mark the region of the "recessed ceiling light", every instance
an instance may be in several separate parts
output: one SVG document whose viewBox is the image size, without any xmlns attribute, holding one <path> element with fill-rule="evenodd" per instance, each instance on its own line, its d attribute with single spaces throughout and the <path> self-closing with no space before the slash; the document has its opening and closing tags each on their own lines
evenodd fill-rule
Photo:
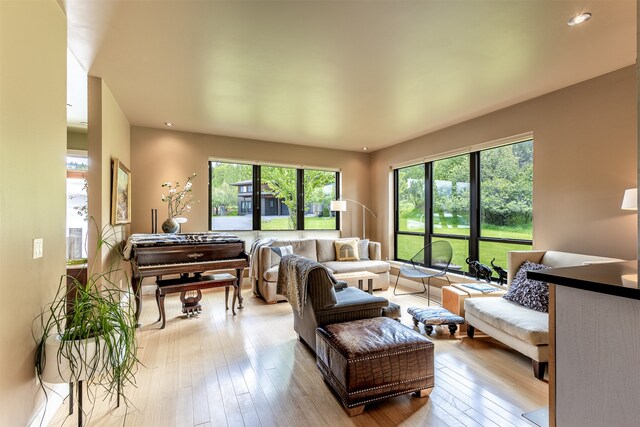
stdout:
<svg viewBox="0 0 640 427">
<path fill-rule="evenodd" d="M 568 24 L 570 26 L 575 26 L 581 24 L 585 22 L 591 18 L 591 13 L 586 12 L 576 15 L 569 19 Z"/>
<path fill-rule="evenodd" d="M 364 151 L 367 151 L 368 149 L 368 147 L 362 147 L 363 152 Z"/>
<path fill-rule="evenodd" d="M 167 126 L 173 126 L 173 123 L 169 122 L 164 122 L 164 125 Z"/>
</svg>

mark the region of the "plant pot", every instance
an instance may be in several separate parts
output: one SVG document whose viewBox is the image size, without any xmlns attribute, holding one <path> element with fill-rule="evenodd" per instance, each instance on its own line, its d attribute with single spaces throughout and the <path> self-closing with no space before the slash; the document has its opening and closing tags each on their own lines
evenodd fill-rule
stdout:
<svg viewBox="0 0 640 427">
<path fill-rule="evenodd" d="M 169 218 L 162 223 L 161 227 L 164 233 L 166 233 L 173 234 L 178 232 L 179 228 L 179 224 L 175 219 L 171 218 Z"/>
<path fill-rule="evenodd" d="M 105 360 L 108 360 L 108 351 L 105 342 L 98 337 L 72 341 L 62 340 L 59 334 L 46 339 L 44 353 L 45 361 L 41 376 L 42 381 L 49 383 L 68 383 L 87 380 L 91 378 L 105 369 Z"/>
</svg>

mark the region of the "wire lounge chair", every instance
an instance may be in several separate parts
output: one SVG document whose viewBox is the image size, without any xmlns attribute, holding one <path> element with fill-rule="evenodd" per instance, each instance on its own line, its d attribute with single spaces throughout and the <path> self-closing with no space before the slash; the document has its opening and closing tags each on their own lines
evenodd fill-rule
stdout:
<svg viewBox="0 0 640 427">
<path fill-rule="evenodd" d="M 393 292 L 395 296 L 427 293 L 428 305 L 430 302 L 430 279 L 434 277 L 443 277 L 451 284 L 447 275 L 452 260 L 453 252 L 451 245 L 446 241 L 435 241 L 421 249 L 419 252 L 410 259 L 410 263 L 400 268 L 396 281 Z M 401 276 L 411 279 L 420 279 L 423 286 L 423 291 L 401 293 L 397 293 L 398 279 Z M 424 261 L 430 259 L 430 264 Z M 427 279 L 426 285 L 424 279 Z"/>
</svg>

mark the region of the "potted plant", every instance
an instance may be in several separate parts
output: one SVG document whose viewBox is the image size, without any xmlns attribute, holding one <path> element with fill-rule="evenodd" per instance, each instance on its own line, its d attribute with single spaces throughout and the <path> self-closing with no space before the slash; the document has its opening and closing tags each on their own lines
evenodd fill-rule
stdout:
<svg viewBox="0 0 640 427">
<path fill-rule="evenodd" d="M 45 395 L 49 387 L 44 383 L 78 383 L 84 380 L 88 385 L 101 387 L 111 396 L 124 397 L 126 403 L 125 386 L 134 385 L 138 362 L 135 335 L 135 317 L 129 287 L 119 288 L 118 282 L 128 283 L 128 275 L 122 266 L 121 244 L 115 244 L 117 232 L 108 225 L 98 235 L 96 258 L 102 256 L 103 248 L 108 248 L 112 262 L 103 272 L 88 271 L 86 282 L 82 283 L 76 278 L 66 275 L 61 276 L 55 297 L 34 320 L 33 334 L 37 344 L 35 359 L 36 372 Z M 96 393 L 89 393 L 89 399 Z M 79 413 L 81 419 L 82 408 Z"/>
</svg>

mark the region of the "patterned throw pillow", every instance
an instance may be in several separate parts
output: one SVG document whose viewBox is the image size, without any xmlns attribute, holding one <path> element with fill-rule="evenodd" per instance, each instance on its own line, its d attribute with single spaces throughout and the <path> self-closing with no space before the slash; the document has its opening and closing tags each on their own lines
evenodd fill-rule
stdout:
<svg viewBox="0 0 640 427">
<path fill-rule="evenodd" d="M 549 302 L 549 291 L 548 284 L 545 282 L 527 279 L 527 271 L 536 271 L 552 268 L 542 264 L 538 264 L 526 261 L 520 267 L 516 275 L 513 279 L 507 293 L 502 297 L 515 303 L 534 310 L 547 313 Z"/>
<path fill-rule="evenodd" d="M 338 240 L 334 242 L 336 253 L 336 261 L 355 261 L 359 260 L 358 247 L 357 240 Z"/>
<path fill-rule="evenodd" d="M 286 255 L 292 255 L 293 253 L 293 247 L 290 245 L 286 246 L 284 246 L 270 247 L 270 248 L 276 256 L 276 257 L 273 261 L 272 259 L 272 264 L 276 264 L 279 263 L 281 258 Z"/>
<path fill-rule="evenodd" d="M 359 260 L 370 260 L 369 249 L 369 240 L 367 239 L 363 239 L 358 241 L 358 252 Z"/>
</svg>

